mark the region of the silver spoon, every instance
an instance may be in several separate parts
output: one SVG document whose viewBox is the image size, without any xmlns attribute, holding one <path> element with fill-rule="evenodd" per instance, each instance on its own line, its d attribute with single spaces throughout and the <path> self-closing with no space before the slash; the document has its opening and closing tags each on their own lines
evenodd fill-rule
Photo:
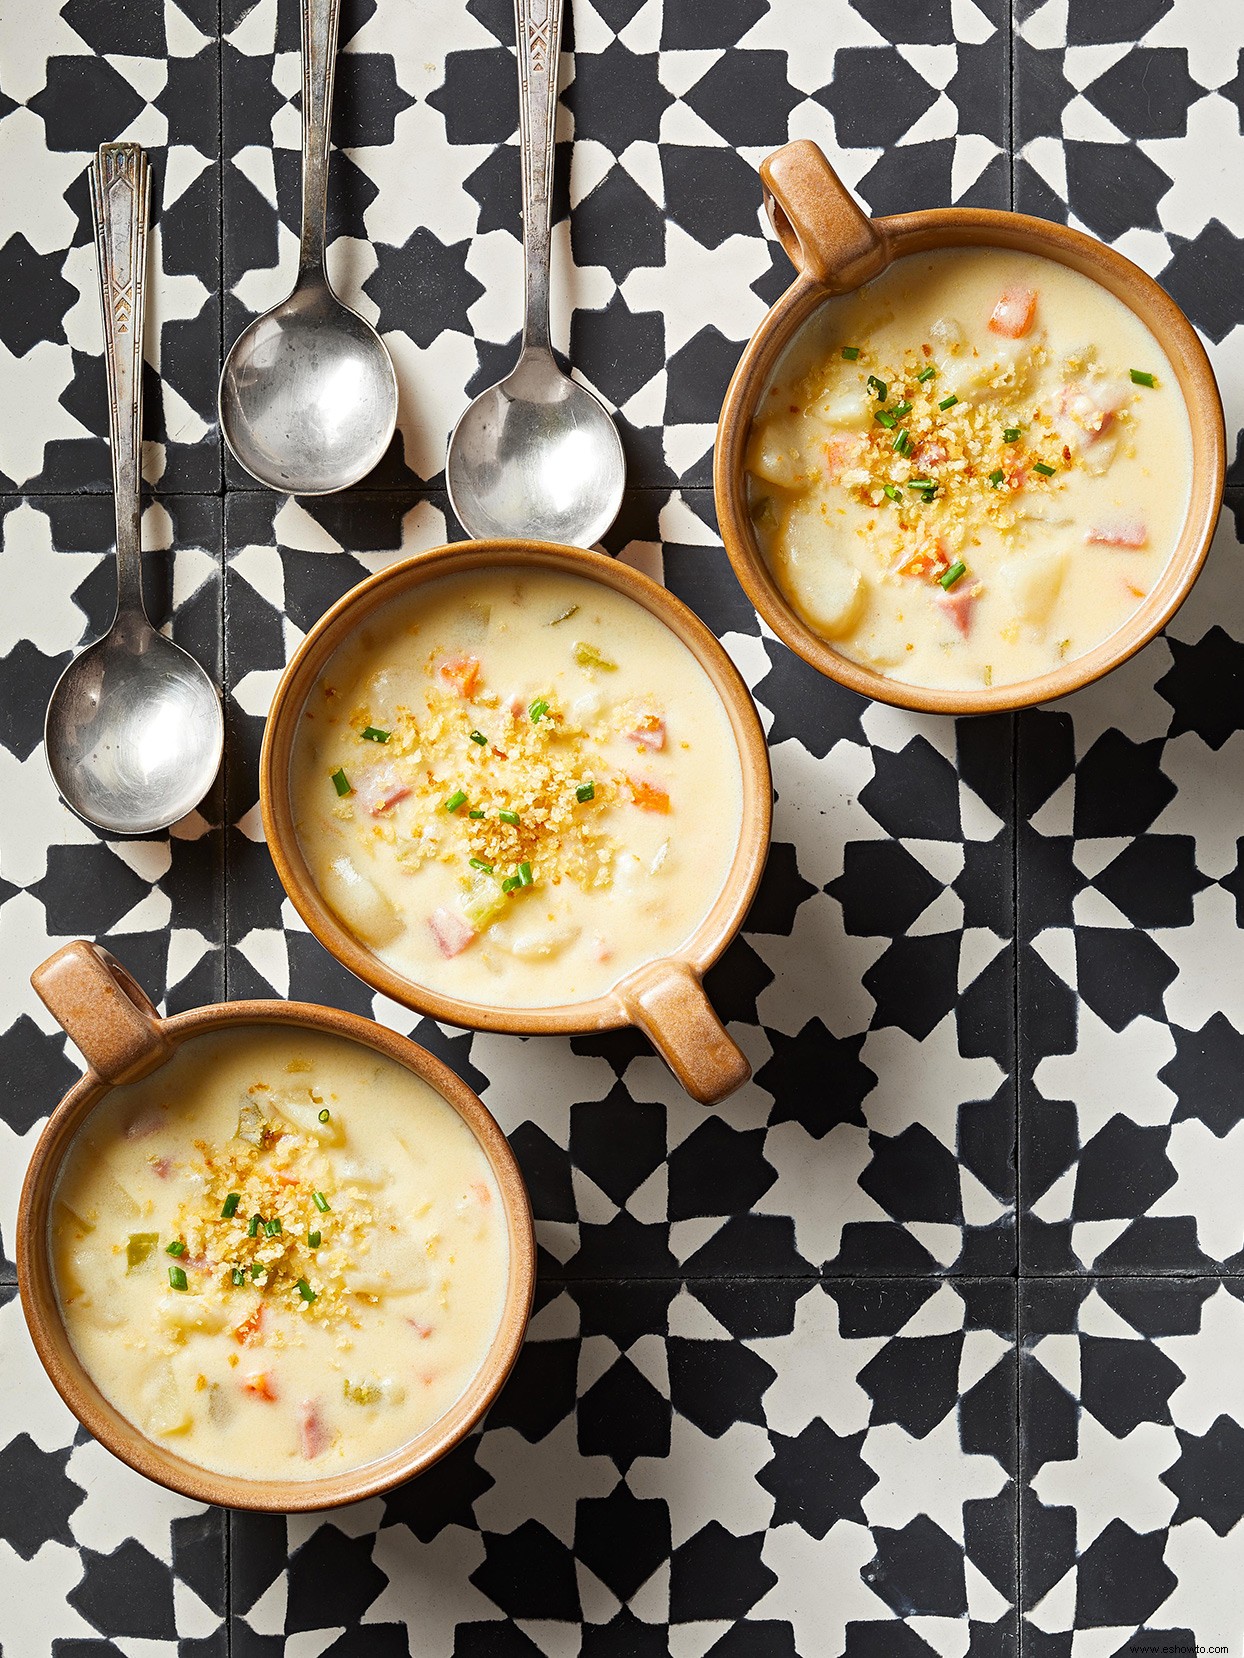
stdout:
<svg viewBox="0 0 1244 1658">
<path fill-rule="evenodd" d="M 141 386 L 150 167 L 144 151 L 132 143 L 102 146 L 90 169 L 108 386 L 110 440 L 116 511 L 117 611 L 108 633 L 69 664 L 53 690 L 45 723 L 45 753 L 54 782 L 66 803 L 84 819 L 105 830 L 136 835 L 162 829 L 184 817 L 207 793 L 219 768 L 224 740 L 219 692 L 198 662 L 152 627 L 143 604 L 140 536 Z"/>
<path fill-rule="evenodd" d="M 549 320 L 551 205 L 562 0 L 515 0 L 518 50 L 526 308 L 521 352 L 511 375 L 478 396 L 463 413 L 450 437 L 446 466 L 447 489 L 457 518 L 473 537 L 526 537 L 590 547 L 611 526 L 621 504 L 625 482 L 625 459 L 618 432 L 603 404 L 588 390 L 561 372 L 551 351 Z"/>
<path fill-rule="evenodd" d="M 274 489 L 309 495 L 330 493 L 353 485 L 373 470 L 387 450 L 396 426 L 398 395 L 393 363 L 380 337 L 365 320 L 339 300 L 329 282 L 325 265 L 325 227 L 329 140 L 340 0 L 302 0 L 302 221 L 299 270 L 294 288 L 285 300 L 250 323 L 234 343 L 222 370 L 219 394 L 220 427 L 233 456 L 255 479 Z"/>
</svg>

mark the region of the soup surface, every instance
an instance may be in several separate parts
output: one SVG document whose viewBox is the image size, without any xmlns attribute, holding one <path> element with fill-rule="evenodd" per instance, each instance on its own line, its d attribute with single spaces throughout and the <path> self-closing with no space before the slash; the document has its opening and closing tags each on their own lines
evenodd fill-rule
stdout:
<svg viewBox="0 0 1244 1658">
<path fill-rule="evenodd" d="M 500 1195 L 488 1161 L 468 1126 L 434 1090 L 406 1069 L 365 1047 L 324 1033 L 272 1025 L 213 1033 L 189 1040 L 151 1077 L 113 1090 L 85 1121 L 64 1163 L 51 1210 L 51 1246 L 57 1292 L 73 1347 L 104 1396 L 145 1434 L 206 1469 L 262 1480 L 327 1478 L 391 1453 L 443 1416 L 474 1378 L 498 1330 L 508 1280 L 508 1241 Z"/>
<path fill-rule="evenodd" d="M 1051 260 L 1001 248 L 941 250 L 898 259 L 870 285 L 826 303 L 791 342 L 759 407 L 747 451 L 751 511 L 763 553 L 780 588 L 808 625 L 844 655 L 896 680 L 924 686 L 966 689 L 1029 680 L 1099 645 L 1135 611 L 1167 565 L 1186 518 L 1191 478 L 1190 420 L 1170 363 L 1155 337 L 1127 306 L 1091 280 Z"/>
<path fill-rule="evenodd" d="M 387 606 L 334 655 L 303 708 L 292 759 L 291 790 L 299 842 L 323 897 L 356 936 L 402 977 L 470 1002 L 536 1008 L 597 998 L 635 967 L 676 950 L 698 928 L 725 884 L 741 823 L 741 768 L 725 708 L 702 666 L 675 635 L 637 602 L 587 579 L 541 568 L 513 567 L 439 578 Z"/>
</svg>

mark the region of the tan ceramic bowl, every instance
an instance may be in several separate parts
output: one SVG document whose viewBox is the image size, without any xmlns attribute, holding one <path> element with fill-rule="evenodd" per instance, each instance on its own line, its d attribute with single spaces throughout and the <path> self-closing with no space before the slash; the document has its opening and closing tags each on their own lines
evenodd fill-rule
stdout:
<svg viewBox="0 0 1244 1658">
<path fill-rule="evenodd" d="M 767 856 L 771 819 L 771 781 L 764 734 L 747 688 L 717 639 L 682 602 L 647 577 L 596 552 L 536 542 L 474 541 L 438 548 L 393 565 L 357 585 L 323 616 L 300 646 L 279 684 L 270 709 L 261 758 L 261 801 L 266 840 L 284 887 L 310 930 L 336 958 L 374 989 L 422 1014 L 466 1028 L 515 1033 L 582 1033 L 634 1024 L 645 1032 L 690 1094 L 704 1103 L 716 1102 L 748 1079 L 750 1066 L 717 1017 L 703 990 L 702 977 L 735 935 L 755 895 Z M 665 624 L 696 657 L 720 696 L 736 740 L 742 773 L 743 811 L 739 842 L 725 885 L 705 920 L 676 957 L 653 960 L 620 981 L 609 994 L 594 1000 L 532 1009 L 516 1009 L 463 1001 L 437 992 L 394 971 L 352 935 L 320 896 L 299 844 L 290 792 L 290 763 L 297 722 L 308 696 L 333 652 L 381 607 L 445 575 L 499 566 L 543 566 L 597 582 L 634 600 Z"/>
<path fill-rule="evenodd" d="M 508 1376 L 522 1344 L 534 1290 L 535 1252 L 529 1201 L 519 1169 L 505 1137 L 477 1096 L 439 1060 L 407 1039 L 352 1014 L 308 1004 L 264 1000 L 232 1002 L 162 1018 L 131 976 L 106 950 L 78 940 L 61 949 L 31 975 L 34 988 L 88 1060 L 89 1070 L 61 1101 L 39 1139 L 23 1185 L 17 1219 L 17 1265 L 22 1307 L 39 1357 L 62 1398 L 90 1433 L 117 1457 L 152 1480 L 198 1501 L 241 1509 L 288 1513 L 326 1509 L 381 1493 L 424 1470 L 458 1443 L 485 1414 Z M 74 1352 L 56 1299 L 49 1247 L 49 1210 L 60 1166 L 80 1125 L 115 1084 L 136 1080 L 156 1070 L 188 1038 L 230 1027 L 259 1025 L 300 1026 L 346 1038 L 382 1054 L 422 1078 L 454 1108 L 474 1134 L 492 1167 L 501 1193 L 509 1242 L 509 1280 L 498 1331 L 481 1368 L 463 1395 L 440 1420 L 387 1457 L 333 1477 L 303 1481 L 253 1481 L 205 1470 L 180 1456 L 167 1444 L 148 1439 L 104 1398 Z"/>
<path fill-rule="evenodd" d="M 1061 225 L 1013 212 L 959 208 L 926 210 L 871 220 L 864 215 L 815 144 L 803 139 L 774 152 L 760 167 L 765 203 L 776 234 L 798 274 L 753 335 L 730 383 L 719 420 L 714 461 L 715 500 L 721 534 L 738 579 L 759 614 L 787 645 L 821 673 L 871 698 L 922 712 L 985 713 L 1021 708 L 1062 696 L 1095 680 L 1128 659 L 1162 628 L 1182 603 L 1200 571 L 1216 526 L 1225 474 L 1225 442 L 1222 406 L 1212 369 L 1194 329 L 1174 301 L 1135 264 L 1090 237 Z M 829 296 L 854 290 L 902 256 L 938 248 L 985 245 L 1027 251 L 1059 262 L 1093 279 L 1127 305 L 1162 342 L 1172 363 L 1189 412 L 1193 447 L 1191 497 L 1183 532 L 1165 571 L 1136 612 L 1099 646 L 1040 678 L 975 690 L 931 689 L 902 683 L 847 658 L 805 624 L 778 587 L 760 550 L 749 513 L 743 462 L 752 420 L 778 359 L 799 329 Z"/>
</svg>

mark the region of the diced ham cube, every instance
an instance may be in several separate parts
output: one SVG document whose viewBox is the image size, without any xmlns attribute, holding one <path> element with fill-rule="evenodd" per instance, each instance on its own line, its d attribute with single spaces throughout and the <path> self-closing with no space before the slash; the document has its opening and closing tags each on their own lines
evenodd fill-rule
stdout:
<svg viewBox="0 0 1244 1658">
<path fill-rule="evenodd" d="M 667 791 L 645 780 L 627 777 L 633 803 L 643 810 L 664 813 L 670 812 L 670 800 Z"/>
<path fill-rule="evenodd" d="M 463 697 L 469 699 L 478 687 L 480 676 L 480 663 L 476 657 L 467 655 L 457 655 L 440 662 L 439 671 L 442 678 L 448 683 Z"/>
<path fill-rule="evenodd" d="M 927 438 L 919 443 L 912 454 L 913 465 L 922 473 L 928 468 L 944 464 L 949 457 L 949 450 L 944 442 L 935 438 Z"/>
<path fill-rule="evenodd" d="M 970 631 L 972 610 L 976 597 L 969 591 L 937 593 L 934 597 L 939 608 L 954 624 L 962 636 L 967 637 Z"/>
<path fill-rule="evenodd" d="M 482 1181 L 472 1181 L 469 1188 L 476 1200 L 482 1206 L 489 1206 L 492 1201 L 491 1193 L 487 1185 Z"/>
<path fill-rule="evenodd" d="M 1029 332 L 1033 322 L 1037 301 L 1037 294 L 1035 290 L 1023 287 L 1009 287 L 1001 294 L 988 321 L 990 331 L 1008 338 L 1021 338 Z"/>
<path fill-rule="evenodd" d="M 445 958 L 451 958 L 461 953 L 478 935 L 463 916 L 444 906 L 437 908 L 429 918 L 428 923 L 438 948 Z"/>
<path fill-rule="evenodd" d="M 595 960 L 602 963 L 612 958 L 612 948 L 608 940 L 600 936 L 595 936 L 592 941 L 592 953 Z"/>
<path fill-rule="evenodd" d="M 139 1139 L 144 1138 L 155 1132 L 163 1126 L 167 1119 L 158 1106 L 149 1108 L 139 1113 L 125 1128 L 125 1139 Z"/>
<path fill-rule="evenodd" d="M 851 433 L 835 433 L 823 444 L 826 471 L 830 481 L 837 481 L 846 470 L 857 463 L 867 442 L 861 434 Z"/>
<path fill-rule="evenodd" d="M 153 1157 L 148 1160 L 154 1173 L 161 1179 L 168 1179 L 173 1171 L 174 1165 L 172 1159 L 166 1156 Z"/>
<path fill-rule="evenodd" d="M 413 1318 L 408 1317 L 406 1321 L 416 1332 L 421 1339 L 427 1339 L 433 1334 L 433 1326 Z"/>
<path fill-rule="evenodd" d="M 1073 383 L 1062 388 L 1059 406 L 1060 412 L 1071 419 L 1083 434 L 1087 442 L 1094 442 L 1109 430 L 1126 396 L 1121 387 L 1107 383 L 1095 384 L 1091 395 L 1081 384 Z"/>
<path fill-rule="evenodd" d="M 649 713 L 638 716 L 625 735 L 640 748 L 655 751 L 663 750 L 666 744 L 666 727 L 663 718 L 656 714 Z"/>
<path fill-rule="evenodd" d="M 1143 547 L 1147 541 L 1147 528 L 1145 522 L 1137 517 L 1121 517 L 1092 526 L 1086 533 L 1085 540 L 1089 543 L 1121 548 L 1133 549 Z"/>
<path fill-rule="evenodd" d="M 314 1460 L 326 1450 L 331 1442 L 331 1436 L 321 1416 L 318 1400 L 304 1400 L 299 1403 L 297 1417 L 301 1455 L 308 1460 Z"/>
<path fill-rule="evenodd" d="M 393 765 L 383 765 L 375 767 L 359 776 L 354 784 L 355 794 L 360 804 L 373 816 L 378 816 L 389 810 L 412 792 L 411 786 L 400 780 Z"/>
</svg>

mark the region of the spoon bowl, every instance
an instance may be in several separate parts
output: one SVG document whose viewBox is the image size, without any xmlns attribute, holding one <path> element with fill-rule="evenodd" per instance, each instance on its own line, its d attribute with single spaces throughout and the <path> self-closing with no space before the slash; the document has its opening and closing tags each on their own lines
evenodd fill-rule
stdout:
<svg viewBox="0 0 1244 1658">
<path fill-rule="evenodd" d="M 224 734 L 220 701 L 212 681 L 196 661 L 141 619 L 127 612 L 107 634 L 68 665 L 54 689 L 45 722 L 45 748 L 52 777 L 63 799 L 76 813 L 104 830 L 125 834 L 152 833 L 186 816 L 208 792 L 219 766 Z"/>
<path fill-rule="evenodd" d="M 387 450 L 397 423 L 397 385 L 392 362 L 382 340 L 365 320 L 337 299 L 326 281 L 302 282 L 286 300 L 250 323 L 234 343 L 225 364 L 220 383 L 219 410 L 222 432 L 235 459 L 257 480 L 273 488 L 312 496 L 346 488 L 372 471 Z"/>
<path fill-rule="evenodd" d="M 608 412 L 591 392 L 562 373 L 550 353 L 528 349 L 508 377 L 479 395 L 464 412 L 451 435 L 446 465 L 447 487 L 456 516 L 475 538 L 533 539 L 587 547 L 599 540 L 617 515 L 625 485 L 625 458 L 618 432 Z"/>
<path fill-rule="evenodd" d="M 141 542 L 141 375 L 150 179 L 148 159 L 140 147 L 130 143 L 102 145 L 90 170 L 108 390 L 108 415 L 116 517 L 117 610 L 109 631 L 68 665 L 54 688 L 45 722 L 45 757 L 61 798 L 81 817 L 108 832 L 144 835 L 172 825 L 194 808 L 210 788 L 223 753 L 223 718 L 217 688 L 197 661 L 153 628 L 144 607 Z"/>
</svg>

